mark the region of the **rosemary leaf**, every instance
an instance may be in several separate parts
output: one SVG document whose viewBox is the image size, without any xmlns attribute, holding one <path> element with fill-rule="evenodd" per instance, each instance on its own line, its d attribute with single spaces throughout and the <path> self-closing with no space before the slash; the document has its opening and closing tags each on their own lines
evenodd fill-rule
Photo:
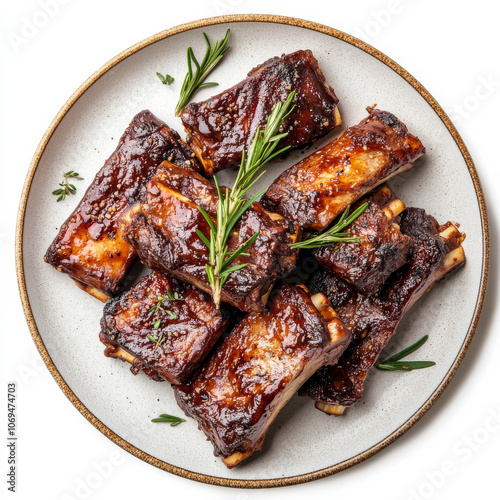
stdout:
<svg viewBox="0 0 500 500">
<path fill-rule="evenodd" d="M 377 368 L 381 370 L 392 371 L 411 371 L 415 369 L 421 369 L 433 366 L 437 363 L 430 361 L 408 361 L 406 362 L 394 362 L 389 364 L 383 363 L 378 364 Z"/>
<path fill-rule="evenodd" d="M 290 244 L 290 248 L 311 249 L 328 246 L 338 242 L 344 243 L 349 242 L 360 242 L 359 238 L 350 236 L 350 232 L 343 232 L 341 231 L 353 222 L 366 210 L 368 203 L 366 202 L 349 215 L 350 207 L 349 205 L 341 216 L 336 224 L 326 231 L 318 235 L 310 237 L 304 240 Z"/>
<path fill-rule="evenodd" d="M 412 353 L 421 347 L 429 339 L 427 334 L 413 344 L 392 356 L 383 361 L 384 364 L 390 363 L 398 361 Z"/>
<path fill-rule="evenodd" d="M 230 48 L 227 44 L 229 38 L 230 30 L 228 29 L 224 38 L 222 41 L 216 40 L 213 47 L 210 42 L 207 35 L 203 33 L 204 38 L 207 46 L 206 52 L 201 64 L 197 60 L 191 47 L 188 47 L 187 52 L 188 71 L 183 82 L 178 103 L 177 103 L 174 114 L 179 115 L 189 102 L 194 94 L 199 88 L 216 85 L 218 84 L 214 82 L 203 82 L 221 60 L 225 53 Z M 196 68 L 193 73 L 193 63 Z"/>
<path fill-rule="evenodd" d="M 159 422 L 163 422 L 170 423 L 170 426 L 173 427 L 180 424 L 181 423 L 186 421 L 185 419 L 167 414 L 162 414 L 157 418 L 155 418 L 150 421 L 155 423 Z"/>
<path fill-rule="evenodd" d="M 436 363 L 432 361 L 399 361 L 401 360 L 421 347 L 428 339 L 428 335 L 426 335 L 413 344 L 392 356 L 377 364 L 376 368 L 387 371 L 410 371 L 416 369 L 421 369 L 430 367 L 435 365 Z"/>
</svg>

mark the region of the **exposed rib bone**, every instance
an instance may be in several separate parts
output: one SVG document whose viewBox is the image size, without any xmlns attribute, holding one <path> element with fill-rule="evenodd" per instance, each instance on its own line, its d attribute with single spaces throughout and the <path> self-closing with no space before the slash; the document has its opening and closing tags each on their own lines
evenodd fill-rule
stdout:
<svg viewBox="0 0 500 500">
<path fill-rule="evenodd" d="M 346 408 L 345 406 L 337 405 L 332 405 L 327 403 L 323 403 L 319 401 L 315 403 L 315 407 L 319 410 L 320 410 L 328 414 L 338 416 L 343 414 Z"/>
<path fill-rule="evenodd" d="M 306 288 L 283 285 L 273 295 L 267 309 L 260 313 L 253 313 L 246 316 L 215 350 L 208 363 L 203 366 L 189 383 L 175 386 L 176 399 L 187 415 L 196 418 L 200 427 L 214 444 L 216 455 L 222 456 L 226 466 L 233 467 L 254 452 L 261 448 L 266 432 L 282 408 L 312 374 L 326 362 L 335 362 L 348 344 L 350 337 L 323 294 L 316 294 L 313 301 Z M 331 318 L 328 322 L 328 333 L 325 327 L 325 318 Z"/>
<path fill-rule="evenodd" d="M 322 404 L 316 405 L 320 410 L 337 415 L 342 407 L 350 406 L 361 399 L 365 380 L 370 368 L 375 364 L 380 353 L 395 332 L 400 321 L 415 302 L 437 282 L 464 263 L 465 257 L 461 243 L 465 237 L 451 222 L 440 227 L 435 219 L 419 209 L 409 208 L 401 217 L 401 229 L 403 234 L 411 238 L 411 247 L 407 263 L 391 275 L 376 295 L 367 295 L 355 290 L 343 280 L 330 273 L 322 271 L 315 274 L 307 286 L 314 292 L 324 291 L 342 320 L 352 333 L 353 341 L 336 366 L 325 366 L 301 388 L 300 394 L 309 396 Z"/>
<path fill-rule="evenodd" d="M 364 294 L 375 293 L 387 279 L 389 275 L 405 263 L 410 245 L 410 238 L 402 234 L 398 224 L 399 220 L 398 215 L 406 208 L 404 203 L 396 197 L 387 184 L 383 184 L 358 201 L 352 210 L 364 203 L 368 203 L 365 211 L 353 222 L 345 230 L 360 241 L 323 247 L 314 250 L 313 255 L 322 266 L 328 269 L 340 278 L 351 284 L 355 289 Z"/>
<path fill-rule="evenodd" d="M 382 208 L 388 220 L 392 220 L 393 219 L 406 209 L 406 206 L 400 199 L 396 198 L 390 202 Z"/>
<path fill-rule="evenodd" d="M 394 175 L 404 172 L 413 166 L 413 162 L 425 153 L 425 148 L 417 138 L 408 133 L 406 126 L 390 113 L 372 108 L 367 108 L 369 116 L 359 124 L 348 128 L 339 138 L 313 153 L 281 174 L 272 184 L 260 201 L 266 209 L 279 213 L 307 230 L 322 231 L 327 227 L 350 205 Z"/>
<path fill-rule="evenodd" d="M 110 297 L 99 290 L 95 288 L 81 282 L 77 280 L 74 280 L 75 284 L 80 288 L 89 294 L 93 296 L 102 302 L 106 302 Z"/>
<path fill-rule="evenodd" d="M 120 347 L 118 347 L 113 353 L 110 357 L 118 358 L 129 363 L 132 365 L 135 363 L 133 362 L 137 360 L 137 357 Z"/>
</svg>

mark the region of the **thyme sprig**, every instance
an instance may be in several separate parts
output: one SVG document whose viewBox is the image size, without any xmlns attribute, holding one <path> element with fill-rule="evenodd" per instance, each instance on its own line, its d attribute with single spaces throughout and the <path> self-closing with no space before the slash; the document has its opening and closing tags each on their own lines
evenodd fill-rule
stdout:
<svg viewBox="0 0 500 500">
<path fill-rule="evenodd" d="M 328 230 L 318 235 L 314 236 L 314 235 L 304 240 L 290 244 L 291 248 L 311 249 L 319 247 L 329 246 L 338 242 L 342 243 L 351 242 L 360 242 L 359 237 L 351 237 L 351 233 L 348 231 L 342 231 L 353 222 L 366 210 L 368 203 L 366 202 L 358 207 L 353 213 L 349 215 L 350 209 L 349 205 L 340 217 L 337 223 Z"/>
<path fill-rule="evenodd" d="M 181 423 L 186 421 L 186 420 L 172 415 L 166 414 L 160 414 L 158 418 L 155 418 L 150 421 L 153 422 L 165 422 L 170 423 L 170 426 L 173 427 L 180 424 Z"/>
<path fill-rule="evenodd" d="M 157 72 L 156 73 L 156 74 L 162 83 L 166 85 L 170 85 L 174 80 L 174 79 L 171 75 L 167 74 L 164 77 L 161 73 Z"/>
<path fill-rule="evenodd" d="M 392 371 L 396 371 L 400 370 L 405 371 L 410 371 L 414 369 L 420 369 L 434 366 L 436 363 L 432 361 L 399 361 L 401 360 L 421 347 L 428 339 L 428 335 L 426 335 L 413 344 L 396 354 L 377 364 L 376 367 L 381 370 Z"/>
<path fill-rule="evenodd" d="M 228 29 L 224 38 L 222 41 L 216 40 L 213 48 L 205 32 L 203 34 L 207 47 L 205 55 L 201 63 L 199 63 L 195 56 L 192 48 L 188 46 L 187 53 L 188 71 L 183 82 L 178 103 L 177 103 L 174 114 L 179 115 L 189 102 L 196 91 L 203 87 L 218 85 L 216 82 L 203 82 L 221 60 L 225 53 L 230 48 L 227 44 L 229 38 L 230 30 Z M 195 66 L 195 70 L 193 72 L 193 62 Z"/>
<path fill-rule="evenodd" d="M 248 256 L 246 251 L 254 242 L 258 236 L 258 232 L 245 241 L 235 252 L 229 252 L 228 241 L 233 229 L 242 216 L 251 205 L 263 192 L 257 194 L 247 201 L 244 197 L 249 189 L 256 183 L 265 172 L 257 173 L 266 163 L 289 148 L 289 146 L 276 150 L 280 140 L 288 135 L 288 133 L 278 133 L 282 123 L 293 109 L 292 102 L 295 94 L 293 90 L 284 102 L 277 102 L 271 111 L 264 129 L 258 127 L 254 138 L 248 152 L 243 151 L 240 168 L 231 191 L 227 188 L 223 191 L 214 177 L 215 185 L 219 196 L 215 222 L 200 206 L 198 208 L 206 220 L 211 231 L 208 238 L 197 228 L 196 233 L 209 249 L 209 262 L 206 266 L 206 271 L 214 302 L 217 308 L 220 304 L 222 287 L 232 272 L 244 268 L 246 264 L 231 265 L 240 256 Z"/>
<path fill-rule="evenodd" d="M 83 180 L 76 171 L 71 170 L 63 174 L 63 182 L 58 184 L 62 187 L 53 191 L 52 194 L 58 196 L 57 202 L 61 201 L 65 199 L 67 195 L 74 195 L 77 189 L 74 185 L 69 182 L 69 179 Z"/>
<path fill-rule="evenodd" d="M 153 334 L 147 334 L 146 338 L 156 345 L 154 351 L 156 357 L 158 348 L 166 341 L 166 335 L 158 333 L 161 325 L 162 319 L 166 313 L 171 319 L 176 319 L 177 315 L 173 311 L 169 310 L 164 307 L 164 301 L 166 300 L 164 296 L 157 296 L 155 304 L 147 311 L 150 316 L 154 312 L 153 323 L 153 327 L 154 331 Z M 184 300 L 177 292 L 173 292 L 169 289 L 167 289 L 168 300 L 172 301 L 177 300 Z"/>
</svg>

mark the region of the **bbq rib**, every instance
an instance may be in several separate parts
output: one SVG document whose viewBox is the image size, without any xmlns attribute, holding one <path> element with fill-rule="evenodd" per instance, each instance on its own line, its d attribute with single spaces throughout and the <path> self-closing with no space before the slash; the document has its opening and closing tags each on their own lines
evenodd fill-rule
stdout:
<svg viewBox="0 0 500 500">
<path fill-rule="evenodd" d="M 398 215 L 406 208 L 403 202 L 394 195 L 386 183 L 356 203 L 353 210 L 364 202 L 368 202 L 368 207 L 355 221 L 346 228 L 352 237 L 358 237 L 361 241 L 320 247 L 314 250 L 313 254 L 318 262 L 351 285 L 354 289 L 365 294 L 376 292 L 389 276 L 393 272 L 405 263 L 410 243 L 410 237 L 402 234 L 398 225 L 399 219 Z"/>
<path fill-rule="evenodd" d="M 325 135 L 342 121 L 337 107 L 338 101 L 333 89 L 328 85 L 317 61 L 310 50 L 300 50 L 290 54 L 272 58 L 250 71 L 247 78 L 233 87 L 203 102 L 190 104 L 181 112 L 181 119 L 188 135 L 187 140 L 203 164 L 206 175 L 211 175 L 225 168 L 239 166 L 244 150 L 248 151 L 258 127 L 264 127 L 274 105 L 279 101 L 284 102 L 291 91 L 295 91 L 294 103 L 296 107 L 285 120 L 280 131 L 288 133 L 287 137 L 281 140 L 280 148 L 288 145 L 294 148 L 306 146 Z"/>
<path fill-rule="evenodd" d="M 304 228 L 316 231 L 322 231 L 351 204 L 380 184 L 394 175 L 410 168 L 413 162 L 425 152 L 425 148 L 417 138 L 408 133 L 406 126 L 390 113 L 372 108 L 367 108 L 369 116 L 360 123 L 347 129 L 341 137 L 315 152 L 281 174 L 268 189 L 261 200 L 262 205 L 269 210 L 280 214 Z"/>
<path fill-rule="evenodd" d="M 214 217 L 218 201 L 216 187 L 195 172 L 164 162 L 147 186 L 147 195 L 144 203 L 135 205 L 124 217 L 127 221 L 126 237 L 136 250 L 142 262 L 152 269 L 169 274 L 190 283 L 207 292 L 211 291 L 207 278 L 205 265 L 209 263 L 209 250 L 195 231 L 199 230 L 209 238 L 209 225 L 197 207 L 201 206 L 210 216 Z M 222 300 L 230 303 L 244 311 L 259 310 L 264 307 L 274 282 L 292 269 L 298 253 L 288 246 L 299 237 L 299 229 L 278 215 L 266 212 L 258 203 L 253 203 L 236 226 L 228 242 L 231 253 L 258 231 L 259 235 L 247 252 L 248 256 L 240 255 L 232 265 L 247 264 L 244 268 L 232 272 L 222 289 Z"/>
<path fill-rule="evenodd" d="M 343 281 L 327 271 L 321 271 L 312 277 L 309 283 L 311 291 L 325 293 L 347 328 L 352 332 L 353 341 L 342 356 L 336 366 L 326 366 L 319 370 L 301 389 L 300 394 L 309 396 L 317 401 L 316 406 L 327 413 L 338 414 L 361 399 L 365 380 L 368 373 L 394 333 L 400 321 L 415 302 L 438 281 L 465 263 L 465 256 L 461 245 L 464 237 L 451 222 L 439 227 L 436 220 L 420 209 L 409 208 L 401 215 L 401 232 L 411 238 L 408 262 L 391 275 L 380 291 L 378 295 L 364 295 L 356 291 Z"/>
<path fill-rule="evenodd" d="M 136 115 L 121 138 L 117 148 L 97 174 L 77 207 L 61 227 L 59 233 L 46 252 L 45 260 L 58 270 L 70 275 L 81 288 L 103 301 L 119 293 L 123 279 L 136 255 L 130 244 L 124 240 L 120 214 L 138 199 L 145 184 L 152 176 L 160 163 L 165 160 L 196 170 L 201 168 L 194 154 L 180 138 L 178 134 L 157 118 L 151 112 L 146 110 Z"/>
<path fill-rule="evenodd" d="M 131 371 L 136 375 L 140 369 L 154 380 L 166 380 L 173 383 L 183 382 L 195 370 L 212 348 L 228 324 L 228 314 L 216 308 L 210 297 L 191 285 L 183 283 L 159 273 L 153 272 L 120 296 L 107 301 L 101 321 L 100 339 L 106 347 L 104 352 L 106 356 L 119 358 L 132 364 Z M 169 293 L 173 295 L 178 294 L 178 300 L 169 300 Z M 157 320 L 161 323 L 155 328 Z M 159 303 L 163 309 L 157 308 Z"/>
<path fill-rule="evenodd" d="M 349 342 L 349 335 L 324 295 L 319 293 L 311 297 L 307 290 L 289 285 L 284 285 L 273 293 L 268 309 L 261 313 L 251 313 L 227 336 L 190 382 L 174 387 L 177 401 L 186 414 L 196 419 L 200 427 L 215 446 L 215 455 L 222 457 L 226 466 L 230 469 L 261 448 L 267 430 L 281 409 L 297 391 L 301 384 L 326 362 L 333 363 L 338 358 Z"/>
</svg>

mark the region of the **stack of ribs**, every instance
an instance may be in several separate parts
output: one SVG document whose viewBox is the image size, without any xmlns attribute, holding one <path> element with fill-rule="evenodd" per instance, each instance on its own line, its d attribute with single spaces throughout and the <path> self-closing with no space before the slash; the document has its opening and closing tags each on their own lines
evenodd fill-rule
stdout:
<svg viewBox="0 0 500 500">
<path fill-rule="evenodd" d="M 226 466 L 232 468 L 261 447 L 267 430 L 281 409 L 315 371 L 326 363 L 335 363 L 348 344 L 351 337 L 322 293 L 311 295 L 307 289 L 284 284 L 273 293 L 269 306 L 263 313 L 250 313 L 237 325 L 217 348 L 206 364 L 200 369 L 189 383 L 174 387 L 177 401 L 186 414 L 197 419 L 201 428 L 214 445 L 216 455 L 222 456 Z"/>
<path fill-rule="evenodd" d="M 233 467 L 260 449 L 268 429 L 284 405 L 297 393 L 313 398 L 320 410 L 337 415 L 361 398 L 366 377 L 407 311 L 426 290 L 464 262 L 461 233 L 451 222 L 441 226 L 421 209 L 407 208 L 384 181 L 410 168 L 426 149 L 393 114 L 371 107 L 367 118 L 281 174 L 258 202 L 253 203 L 235 226 L 227 245 L 232 253 L 257 232 L 256 241 L 232 263 L 246 265 L 232 272 L 222 288 L 220 309 L 212 302 L 206 271 L 210 252 L 198 233 L 208 238 L 210 228 L 200 208 L 215 222 L 219 200 L 217 188 L 206 177 L 239 164 L 259 128 L 264 126 L 274 104 L 295 91 L 294 107 L 281 126 L 280 133 L 288 133 L 279 146 L 306 147 L 341 124 L 338 101 L 310 50 L 302 50 L 269 60 L 252 70 L 241 83 L 203 102 L 190 104 L 180 115 L 188 136 L 186 141 L 148 111 L 139 112 L 125 132 L 114 154 L 108 159 L 46 253 L 45 260 L 74 279 L 81 288 L 105 302 L 100 335 L 107 355 L 130 363 L 132 373 L 144 372 L 151 380 L 172 382 L 179 406 L 198 423 L 227 467 Z M 359 242 L 339 243 L 311 251 L 322 268 L 300 286 L 287 285 L 284 279 L 296 266 L 300 252 L 289 246 L 304 237 L 327 230 L 351 204 L 354 209 L 366 203 L 367 209 L 346 229 Z M 123 292 L 128 270 L 136 257 L 152 272 Z"/>
<path fill-rule="evenodd" d="M 409 249 L 405 264 L 391 274 L 376 293 L 363 293 L 328 269 L 317 272 L 309 280 L 309 287 L 314 292 L 322 292 L 330 299 L 340 318 L 352 334 L 353 340 L 336 365 L 324 366 L 301 389 L 300 394 L 310 396 L 316 401 L 317 408 L 328 413 L 337 415 L 361 399 L 365 380 L 369 371 L 374 365 L 379 355 L 394 334 L 400 321 L 416 301 L 437 282 L 465 263 L 465 257 L 461 244 L 465 236 L 450 222 L 440 226 L 434 218 L 421 209 L 409 208 L 401 216 L 400 228 L 403 235 L 409 237 Z"/>
<path fill-rule="evenodd" d="M 124 230 L 120 215 L 139 199 L 143 191 L 145 183 L 152 177 L 160 163 L 165 160 L 200 172 L 201 166 L 194 154 L 175 131 L 147 110 L 136 115 L 122 136 L 116 149 L 98 173 L 76 208 L 61 227 L 57 236 L 45 254 L 45 260 L 59 271 L 69 274 L 81 288 L 103 301 L 121 291 L 125 276 L 136 256 L 135 252 L 130 244 L 124 237 Z"/>
<path fill-rule="evenodd" d="M 209 239 L 210 227 L 198 207 L 203 208 L 205 212 L 215 220 L 218 200 L 218 195 L 215 186 L 198 174 L 165 162 L 158 169 L 154 177 L 147 184 L 145 201 L 134 206 L 124 215 L 127 238 L 137 252 L 142 262 L 152 269 L 166 273 L 188 282 L 209 293 L 210 289 L 205 267 L 209 262 L 209 250 L 196 231 L 200 231 Z M 246 312 L 263 309 L 275 281 L 288 273 L 295 265 L 297 251 L 291 249 L 289 245 L 298 239 L 299 228 L 285 220 L 282 216 L 268 212 L 256 201 L 245 213 L 235 228 L 228 242 L 229 251 L 233 252 L 258 231 L 258 237 L 245 254 L 233 261 L 234 265 L 246 264 L 246 266 L 232 273 L 222 288 L 221 299 Z"/>
</svg>

